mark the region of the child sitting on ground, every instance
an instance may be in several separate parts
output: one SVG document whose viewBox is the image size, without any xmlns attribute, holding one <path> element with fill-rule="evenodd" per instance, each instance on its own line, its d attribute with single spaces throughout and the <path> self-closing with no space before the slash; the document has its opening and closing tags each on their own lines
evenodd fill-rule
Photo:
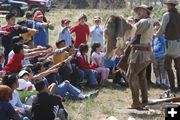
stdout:
<svg viewBox="0 0 180 120">
<path fill-rule="evenodd" d="M 104 66 L 110 69 L 110 75 L 112 75 L 113 81 L 113 83 L 117 86 L 122 86 L 127 87 L 128 85 L 128 84 L 125 78 L 125 74 L 121 69 L 117 69 L 116 65 L 118 64 L 121 58 L 120 56 L 116 55 L 111 58 L 106 60 L 105 58 L 104 61 Z"/>
<path fill-rule="evenodd" d="M 29 115 L 30 109 L 31 111 L 31 106 L 24 104 L 21 102 L 18 92 L 15 90 L 17 89 L 19 85 L 17 76 L 14 74 L 10 74 L 12 75 L 7 75 L 3 78 L 2 83 L 3 85 L 7 85 L 8 86 L 12 89 L 13 93 L 12 94 L 12 99 L 9 101 L 12 106 L 14 107 L 15 111 L 17 111 L 20 115 L 24 116 Z"/>
<path fill-rule="evenodd" d="M 97 71 L 93 69 L 97 67 L 96 66 L 91 64 L 89 64 L 87 55 L 88 51 L 88 45 L 84 44 L 81 44 L 79 48 L 79 51 L 76 56 L 77 56 L 78 62 L 78 66 L 80 69 L 81 70 L 84 72 L 84 75 L 87 80 L 87 82 L 89 86 L 89 87 L 93 87 L 97 85 L 97 78 L 96 80 Z"/>
<path fill-rule="evenodd" d="M 92 54 L 91 58 L 92 60 L 92 64 L 96 65 L 95 66 L 95 70 L 100 73 L 101 73 L 101 78 L 103 81 L 108 79 L 110 69 L 109 71 L 109 68 L 104 67 L 103 64 L 103 56 L 101 52 L 100 53 L 101 49 L 101 44 L 96 42 L 94 44 L 93 42 L 92 49 Z"/>
<path fill-rule="evenodd" d="M 31 119 L 32 120 L 54 120 L 58 113 L 56 113 L 54 112 L 55 106 L 58 106 L 59 110 L 57 111 L 61 111 L 61 116 L 57 116 L 61 119 L 66 120 L 68 115 L 64 108 L 62 104 L 62 99 L 61 97 L 56 95 L 50 94 L 48 89 L 46 85 L 43 80 L 35 80 L 38 82 L 35 82 L 35 87 L 38 92 L 39 92 L 35 98 L 32 104 Z"/>
<path fill-rule="evenodd" d="M 13 92 L 11 88 L 5 85 L 0 85 L 0 107 L 1 105 L 0 110 L 1 115 L 0 113 L 0 119 L 3 120 L 20 120 L 20 117 L 14 109 L 13 106 L 9 103 L 9 99 L 10 101 L 12 97 L 12 92 Z"/>
<path fill-rule="evenodd" d="M 70 64 L 73 72 L 72 73 L 70 76 L 70 80 L 71 84 L 75 85 L 76 86 L 81 87 L 82 83 L 84 79 L 84 72 L 83 71 L 79 69 L 78 65 L 78 61 L 76 55 L 75 54 L 74 47 L 71 46 L 68 51 L 69 56 L 75 55 L 74 56 L 74 57 L 75 58 L 71 59 Z"/>
<path fill-rule="evenodd" d="M 69 49 L 69 46 L 65 47 L 65 40 L 61 40 L 61 41 L 56 42 L 56 45 L 57 49 L 55 51 L 53 56 L 54 64 L 57 64 L 61 62 L 67 58 L 69 56 L 67 51 L 65 51 Z M 70 80 L 70 73 L 71 75 L 73 71 L 72 70 L 70 63 L 66 63 L 68 64 L 59 70 L 59 74 L 61 75 L 63 81 L 66 80 Z"/>
<path fill-rule="evenodd" d="M 13 49 L 14 53 L 15 53 L 12 57 L 4 67 L 3 69 L 6 73 L 7 74 L 19 72 L 22 68 L 22 59 L 23 61 L 25 57 L 29 57 L 28 58 L 37 56 L 46 51 L 37 52 L 32 54 L 33 53 L 28 53 L 24 54 L 23 45 L 20 41 L 19 43 L 14 44 Z"/>
<path fill-rule="evenodd" d="M 23 70 L 20 71 L 18 77 L 19 75 L 18 83 L 19 81 L 19 87 L 16 89 L 20 91 L 24 90 L 31 91 L 33 88 L 33 84 L 28 80 L 30 80 L 29 77 L 29 73 L 27 71 Z"/>
</svg>

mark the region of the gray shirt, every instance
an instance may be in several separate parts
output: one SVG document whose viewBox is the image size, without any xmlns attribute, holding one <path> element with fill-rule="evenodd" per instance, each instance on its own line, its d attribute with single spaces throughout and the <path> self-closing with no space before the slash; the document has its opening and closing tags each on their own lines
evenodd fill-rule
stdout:
<svg viewBox="0 0 180 120">
<path fill-rule="evenodd" d="M 160 37 L 160 36 L 165 34 L 165 32 L 168 22 L 169 24 L 170 19 L 169 12 L 167 12 L 163 15 L 162 22 L 161 26 L 159 30 L 156 34 L 156 37 Z"/>
</svg>

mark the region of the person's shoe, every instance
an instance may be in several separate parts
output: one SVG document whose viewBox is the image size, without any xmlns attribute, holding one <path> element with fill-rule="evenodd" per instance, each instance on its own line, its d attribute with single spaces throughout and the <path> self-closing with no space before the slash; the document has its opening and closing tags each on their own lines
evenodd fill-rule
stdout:
<svg viewBox="0 0 180 120">
<path fill-rule="evenodd" d="M 90 92 L 87 96 L 86 94 L 85 99 L 91 99 L 97 97 L 99 93 L 99 90 L 98 90 L 94 92 Z"/>
<path fill-rule="evenodd" d="M 157 82 L 156 81 L 156 86 L 159 87 L 161 86 L 161 84 Z"/>
<path fill-rule="evenodd" d="M 136 104 L 130 104 L 132 105 L 128 108 L 131 109 L 142 109 L 144 106 L 140 103 Z"/>
<path fill-rule="evenodd" d="M 114 83 L 114 86 L 117 87 L 122 87 L 121 84 L 117 83 Z"/>
</svg>

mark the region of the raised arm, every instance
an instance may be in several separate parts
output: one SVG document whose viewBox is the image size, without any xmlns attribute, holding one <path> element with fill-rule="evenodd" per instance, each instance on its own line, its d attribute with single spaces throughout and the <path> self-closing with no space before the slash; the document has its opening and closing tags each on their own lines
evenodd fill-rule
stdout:
<svg viewBox="0 0 180 120">
<path fill-rule="evenodd" d="M 45 50 L 41 51 L 39 51 L 27 53 L 25 53 L 25 58 L 33 58 L 46 53 L 48 52 Z"/>
</svg>

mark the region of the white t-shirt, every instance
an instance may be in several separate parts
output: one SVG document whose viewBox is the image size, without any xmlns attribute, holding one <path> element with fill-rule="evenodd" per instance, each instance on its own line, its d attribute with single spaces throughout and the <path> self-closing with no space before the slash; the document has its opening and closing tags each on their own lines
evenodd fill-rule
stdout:
<svg viewBox="0 0 180 120">
<path fill-rule="evenodd" d="M 26 81 L 23 79 L 18 79 L 19 84 L 19 88 L 18 86 L 17 90 L 28 90 L 28 88 L 33 86 L 33 85 L 30 81 Z"/>
<path fill-rule="evenodd" d="M 95 59 L 99 60 L 99 64 L 100 62 L 103 66 L 103 54 L 101 53 L 93 52 L 92 55 L 92 59 L 91 57 L 92 61 L 92 64 L 98 65 L 97 64 L 96 62 Z"/>
</svg>

